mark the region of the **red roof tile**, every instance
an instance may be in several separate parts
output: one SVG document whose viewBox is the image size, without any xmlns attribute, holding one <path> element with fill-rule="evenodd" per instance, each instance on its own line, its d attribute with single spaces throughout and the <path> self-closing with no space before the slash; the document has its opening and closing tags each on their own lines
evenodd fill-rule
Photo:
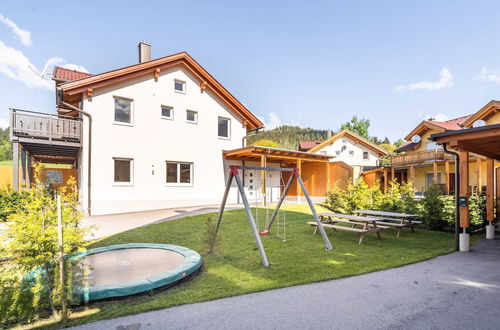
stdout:
<svg viewBox="0 0 500 330">
<path fill-rule="evenodd" d="M 322 141 L 300 141 L 299 144 L 299 151 L 307 151 L 312 148 L 322 143 Z"/>
<path fill-rule="evenodd" d="M 78 71 L 65 68 L 56 66 L 55 65 L 53 73 L 53 77 L 55 80 L 72 81 L 93 76 L 93 74 Z"/>
<path fill-rule="evenodd" d="M 428 121 L 430 122 L 441 127 L 442 127 L 447 130 L 457 130 L 462 129 L 462 125 L 466 120 L 472 116 L 473 115 L 469 115 L 457 118 L 446 121 Z"/>
</svg>

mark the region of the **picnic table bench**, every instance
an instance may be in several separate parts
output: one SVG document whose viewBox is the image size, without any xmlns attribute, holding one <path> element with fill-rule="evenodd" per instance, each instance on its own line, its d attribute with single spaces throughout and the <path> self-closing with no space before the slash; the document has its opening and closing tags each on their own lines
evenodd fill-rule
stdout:
<svg viewBox="0 0 500 330">
<path fill-rule="evenodd" d="M 408 214 L 395 212 L 389 212 L 373 210 L 356 210 L 352 212 L 360 215 L 364 215 L 371 216 L 378 219 L 377 223 L 384 226 L 392 227 L 397 228 L 397 237 L 399 237 L 400 233 L 403 228 L 410 228 L 414 234 L 415 232 L 414 226 L 417 224 L 421 224 L 423 222 L 414 220 L 416 216 L 412 214 Z"/>
<path fill-rule="evenodd" d="M 325 212 L 327 213 L 320 213 L 319 215 L 322 223 L 321 225 L 326 228 L 330 228 L 336 230 L 341 230 L 353 232 L 360 234 L 360 238 L 357 244 L 362 244 L 363 241 L 366 234 L 371 233 L 377 233 L 377 239 L 381 239 L 379 231 L 390 228 L 386 226 L 377 226 L 377 219 L 373 217 L 360 216 L 337 213 Z M 317 232 L 317 223 L 312 221 L 307 223 L 312 226 L 316 226 L 314 233 L 315 235 Z M 351 225 L 351 227 L 343 226 L 339 224 L 346 224 Z M 362 228 L 356 228 L 356 226 L 362 226 Z"/>
</svg>

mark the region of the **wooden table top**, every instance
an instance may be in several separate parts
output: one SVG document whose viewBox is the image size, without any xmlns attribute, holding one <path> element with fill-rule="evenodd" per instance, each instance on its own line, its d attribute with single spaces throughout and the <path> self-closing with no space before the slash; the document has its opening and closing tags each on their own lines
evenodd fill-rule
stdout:
<svg viewBox="0 0 500 330">
<path fill-rule="evenodd" d="M 409 218 L 416 217 L 416 215 L 410 214 L 401 213 L 393 212 L 389 212 L 373 210 L 355 210 L 354 213 L 370 215 L 381 216 L 395 217 L 404 218 Z"/>
<path fill-rule="evenodd" d="M 321 213 L 318 215 L 325 217 L 333 217 L 355 221 L 368 222 L 374 222 L 379 221 L 381 220 L 373 217 L 361 216 L 360 216 L 345 214 L 329 212 L 324 212 L 326 213 Z"/>
</svg>

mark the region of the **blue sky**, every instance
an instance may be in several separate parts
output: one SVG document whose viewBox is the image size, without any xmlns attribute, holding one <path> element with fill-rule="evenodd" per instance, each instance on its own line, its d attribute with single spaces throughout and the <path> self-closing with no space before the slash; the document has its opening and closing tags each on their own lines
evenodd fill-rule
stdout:
<svg viewBox="0 0 500 330">
<path fill-rule="evenodd" d="M 429 114 L 442 119 L 465 115 L 477 110 L 491 99 L 500 99 L 500 21 L 497 14 L 500 10 L 500 2 L 494 1 L 196 1 L 49 1 L 11 1 L 2 3 L 0 13 L 0 127 L 8 118 L 8 107 L 15 107 L 53 113 L 55 98 L 51 83 L 38 78 L 28 66 L 41 72 L 47 63 L 86 69 L 93 74 L 137 63 L 137 42 L 144 39 L 152 44 L 153 57 L 159 57 L 186 50 L 242 102 L 271 127 L 280 123 L 334 130 L 355 114 L 371 120 L 370 134 L 393 140 L 402 137 Z"/>
</svg>

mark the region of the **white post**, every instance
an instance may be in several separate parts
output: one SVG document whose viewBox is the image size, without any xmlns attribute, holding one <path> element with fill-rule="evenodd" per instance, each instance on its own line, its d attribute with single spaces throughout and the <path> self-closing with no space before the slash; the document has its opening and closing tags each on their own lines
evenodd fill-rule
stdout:
<svg viewBox="0 0 500 330">
<path fill-rule="evenodd" d="M 495 237 L 495 227 L 492 223 L 491 221 L 487 222 L 489 223 L 486 227 L 486 239 L 494 239 Z"/>
<path fill-rule="evenodd" d="M 459 250 L 462 252 L 469 252 L 469 245 L 470 247 L 469 240 L 469 234 L 465 232 L 465 228 L 464 231 L 464 232 L 459 234 Z"/>
</svg>

